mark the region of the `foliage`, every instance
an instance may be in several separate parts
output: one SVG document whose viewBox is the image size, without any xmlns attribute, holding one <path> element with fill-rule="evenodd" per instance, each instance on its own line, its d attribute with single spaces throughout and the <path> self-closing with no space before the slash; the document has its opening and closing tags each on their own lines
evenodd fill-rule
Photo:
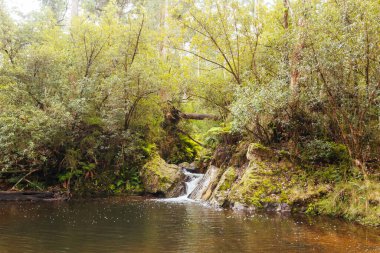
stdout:
<svg viewBox="0 0 380 253">
<path fill-rule="evenodd" d="M 5 9 L 1 8 L 0 37 L 1 63 L 0 68 L 0 103 L 2 107 L 0 114 L 0 138 L 1 154 L 0 165 L 2 170 L 26 170 L 41 169 L 41 173 L 36 173 L 34 177 L 52 184 L 62 183 L 68 190 L 84 187 L 106 188 L 114 184 L 119 188 L 124 185 L 123 191 L 137 189 L 141 184 L 138 177 L 138 170 L 149 156 L 149 145 L 158 139 L 161 112 L 156 93 L 160 80 L 151 78 L 153 71 L 160 72 L 159 61 L 153 54 L 153 45 L 146 43 L 149 33 L 140 33 L 144 26 L 144 14 L 137 5 L 121 18 L 114 15 L 118 7 L 111 3 L 105 6 L 104 11 L 100 16 L 87 16 L 74 17 L 68 30 L 55 26 L 64 9 L 63 3 L 59 1 L 43 1 L 56 15 L 45 9 L 22 22 L 12 20 Z M 104 175 L 110 179 L 99 184 L 99 179 L 104 180 Z"/>
<path fill-rule="evenodd" d="M 380 207 L 380 191 L 378 182 L 374 181 L 369 181 L 365 182 L 361 181 L 354 181 L 340 184 L 324 199 L 317 203 L 316 208 L 320 213 L 342 216 L 351 220 L 357 220 L 363 224 L 380 225 L 379 221 Z"/>
<path fill-rule="evenodd" d="M 208 130 L 206 134 L 205 141 L 208 147 L 214 148 L 221 142 L 223 142 L 223 138 L 231 133 L 231 128 L 228 124 L 227 126 L 213 127 Z"/>
<path fill-rule="evenodd" d="M 303 161 L 314 164 L 338 164 L 345 163 L 345 164 L 349 163 L 349 156 L 347 148 L 345 145 L 332 142 L 328 142 L 320 140 L 313 140 L 306 144 L 302 153 Z"/>
<path fill-rule="evenodd" d="M 176 163 L 198 159 L 199 154 L 207 153 L 202 162 L 219 161 L 221 165 L 240 149 L 237 160 L 247 162 L 243 159 L 246 148 L 241 142 L 258 143 L 286 151 L 286 156 L 302 163 L 310 178 L 325 182 L 338 182 L 352 178 L 367 180 L 378 173 L 380 156 L 379 100 L 380 90 L 380 23 L 376 21 L 380 13 L 380 3 L 376 0 L 361 1 L 351 0 L 275 1 L 269 5 L 267 1 L 225 0 L 110 1 L 106 0 L 82 1 L 79 14 L 68 18 L 66 0 L 40 0 L 44 8 L 19 19 L 13 19 L 2 0 L 0 11 L 0 169 L 5 171 L 18 170 L 27 172 L 39 169 L 30 178 L 30 182 L 46 182 L 47 186 L 60 184 L 69 190 L 87 188 L 116 192 L 141 190 L 140 171 L 151 153 L 159 152 L 168 162 Z M 211 120 L 194 121 L 183 117 L 186 111 L 212 115 Z M 218 159 L 213 159 L 202 146 L 217 150 Z"/>
</svg>

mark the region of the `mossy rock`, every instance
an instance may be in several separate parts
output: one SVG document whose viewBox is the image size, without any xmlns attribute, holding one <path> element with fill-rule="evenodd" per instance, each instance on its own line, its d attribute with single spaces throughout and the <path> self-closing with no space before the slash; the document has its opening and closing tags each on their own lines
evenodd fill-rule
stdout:
<svg viewBox="0 0 380 253">
<path fill-rule="evenodd" d="M 175 197 L 180 195 L 184 193 L 185 188 L 183 184 L 185 177 L 183 173 L 180 168 L 176 165 L 166 163 L 158 154 L 154 154 L 151 159 L 145 164 L 140 172 L 140 176 L 145 190 L 145 192 L 153 194 L 162 195 L 166 197 Z"/>
<path fill-rule="evenodd" d="M 238 179 L 235 179 L 227 198 L 228 203 L 241 203 L 247 206 L 252 206 L 256 208 L 261 208 L 269 210 L 284 211 L 291 210 L 285 201 L 281 198 L 284 187 L 288 187 L 289 182 L 288 181 L 285 168 L 282 163 L 268 161 L 264 161 L 257 159 L 252 159 L 248 167 L 244 169 L 241 175 Z"/>
<path fill-rule="evenodd" d="M 229 167 L 222 175 L 210 199 L 210 203 L 217 206 L 223 206 L 226 201 L 227 198 L 233 184 L 237 178 L 238 176 L 235 168 L 233 167 Z"/>
<path fill-rule="evenodd" d="M 207 171 L 198 184 L 198 185 L 189 196 L 189 198 L 196 200 L 202 200 L 206 201 L 210 199 L 212 195 L 219 182 L 223 172 L 223 170 L 219 168 L 212 165 L 209 167 Z"/>
<path fill-rule="evenodd" d="M 269 148 L 259 143 L 251 143 L 248 147 L 247 155 L 247 159 L 250 161 L 255 160 L 272 160 L 275 156 L 275 152 Z"/>
</svg>

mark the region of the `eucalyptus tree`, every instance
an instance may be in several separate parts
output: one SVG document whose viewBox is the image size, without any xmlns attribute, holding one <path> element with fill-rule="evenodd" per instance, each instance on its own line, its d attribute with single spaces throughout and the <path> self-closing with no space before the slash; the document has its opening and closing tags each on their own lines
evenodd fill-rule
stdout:
<svg viewBox="0 0 380 253">
<path fill-rule="evenodd" d="M 60 24 L 64 22 L 68 15 L 69 1 L 70 0 L 40 0 L 42 6 L 50 8 L 53 12 L 57 21 L 58 24 Z"/>
</svg>

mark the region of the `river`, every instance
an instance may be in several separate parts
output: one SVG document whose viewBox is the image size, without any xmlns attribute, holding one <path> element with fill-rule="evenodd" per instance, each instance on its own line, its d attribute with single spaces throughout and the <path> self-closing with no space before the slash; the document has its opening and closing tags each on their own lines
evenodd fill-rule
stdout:
<svg viewBox="0 0 380 253">
<path fill-rule="evenodd" d="M 315 217 L 273 214 L 250 214 L 243 212 L 234 212 L 230 210 L 217 210 L 195 202 L 185 201 L 164 202 L 138 197 L 112 197 L 105 198 L 56 202 L 0 202 L 0 253 L 36 252 L 40 253 L 55 252 L 142 252 L 192 252 L 321 252 L 380 252 L 380 230 L 326 217 Z"/>
</svg>

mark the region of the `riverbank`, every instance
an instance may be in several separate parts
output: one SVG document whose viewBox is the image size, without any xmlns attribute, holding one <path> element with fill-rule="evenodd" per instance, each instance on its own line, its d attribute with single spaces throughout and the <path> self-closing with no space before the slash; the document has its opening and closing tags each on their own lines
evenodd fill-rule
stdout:
<svg viewBox="0 0 380 253">
<path fill-rule="evenodd" d="M 259 144 L 254 143 L 247 146 L 244 157 L 239 154 L 240 159 L 236 158 L 236 152 L 232 155 L 229 163 L 221 164 L 215 158 L 219 154 L 214 154 L 214 159 L 210 162 L 205 174 L 193 191 L 187 196 L 191 199 L 205 202 L 216 207 L 230 208 L 240 210 L 303 213 L 311 215 L 328 215 L 336 217 L 340 217 L 366 225 L 380 226 L 380 183 L 374 179 L 364 180 L 356 175 L 361 175 L 353 169 L 343 171 L 337 166 L 332 165 L 322 168 L 318 167 L 306 169 L 294 163 L 287 153 L 269 148 Z M 179 196 L 183 194 L 184 182 L 188 181 L 188 177 L 178 172 L 180 168 L 173 165 L 168 165 L 158 156 L 154 156 L 144 167 L 142 178 L 144 185 L 149 185 L 148 191 L 153 194 L 169 197 Z M 177 170 L 176 176 L 167 168 Z M 182 189 L 174 194 L 172 189 Z"/>
<path fill-rule="evenodd" d="M 189 173 L 184 172 L 184 168 L 196 173 L 201 170 L 200 163 L 192 164 L 185 163 L 178 165 L 168 164 L 157 154 L 152 154 L 149 160 L 140 171 L 139 178 L 141 185 L 138 194 L 154 197 L 174 198 L 186 195 L 186 198 L 207 203 L 214 207 L 255 212 L 304 213 L 310 215 L 327 215 L 343 218 L 366 225 L 380 226 L 380 183 L 374 179 L 365 180 L 354 176 L 355 170 L 344 171 L 345 179 L 340 168 L 333 165 L 321 168 L 316 167 L 307 169 L 296 164 L 286 152 L 273 149 L 256 143 L 245 145 L 245 150 L 232 153 L 228 162 L 220 163 L 225 155 L 221 155 L 217 148 L 212 159 L 207 165 L 205 174 L 191 186 L 191 192 L 187 192 L 189 183 L 194 177 Z M 67 200 L 63 187 L 58 193 L 36 191 L 32 192 L 0 192 L 0 200 L 14 201 Z M 75 196 L 92 196 L 122 194 L 133 194 L 133 192 L 94 192 L 91 187 L 87 189 L 82 187 L 80 192 L 71 192 Z M 91 185 L 89 180 L 84 186 Z"/>
</svg>

